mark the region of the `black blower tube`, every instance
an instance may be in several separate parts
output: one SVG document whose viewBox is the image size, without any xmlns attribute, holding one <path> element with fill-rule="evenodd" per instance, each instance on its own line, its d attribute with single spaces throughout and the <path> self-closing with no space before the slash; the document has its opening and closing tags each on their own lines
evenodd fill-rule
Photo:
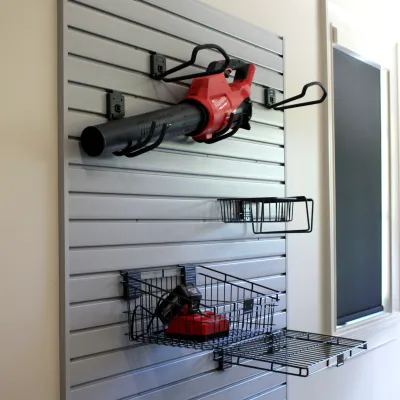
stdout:
<svg viewBox="0 0 400 400">
<path fill-rule="evenodd" d="M 191 136 L 202 131 L 206 125 L 208 120 L 207 112 L 201 104 L 193 102 L 184 102 L 174 106 L 147 113 L 125 118 L 119 119 L 95 126 L 90 126 L 84 129 L 81 135 L 81 145 L 86 154 L 93 157 L 109 154 L 123 150 L 129 146 L 134 145 L 140 140 L 144 140 L 148 136 L 153 120 L 156 124 L 156 128 L 152 138 L 152 143 L 159 138 L 164 123 L 169 125 L 165 138 L 180 135 L 186 135 Z"/>
</svg>

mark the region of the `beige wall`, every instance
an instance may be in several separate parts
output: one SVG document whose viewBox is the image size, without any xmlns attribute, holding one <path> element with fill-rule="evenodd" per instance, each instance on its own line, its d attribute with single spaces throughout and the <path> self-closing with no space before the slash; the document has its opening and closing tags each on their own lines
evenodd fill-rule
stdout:
<svg viewBox="0 0 400 400">
<path fill-rule="evenodd" d="M 56 61 L 57 36 L 56 31 L 56 0 L 16 0 L 0 2 L 0 88 L 0 262 L 1 273 L 0 286 L 0 400 L 55 400 L 59 398 L 58 346 L 58 270 L 57 215 L 57 132 Z"/>
</svg>

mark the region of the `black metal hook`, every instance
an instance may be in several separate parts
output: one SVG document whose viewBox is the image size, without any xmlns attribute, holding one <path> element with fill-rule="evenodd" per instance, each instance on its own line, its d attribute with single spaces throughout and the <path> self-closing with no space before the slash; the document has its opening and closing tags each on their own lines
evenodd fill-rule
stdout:
<svg viewBox="0 0 400 400">
<path fill-rule="evenodd" d="M 128 146 L 124 149 L 120 151 L 114 152 L 113 154 L 117 156 L 123 156 L 128 154 L 137 150 L 139 150 L 146 146 L 151 140 L 154 134 L 156 127 L 156 123 L 153 121 L 151 125 L 149 133 L 145 138 L 140 140 L 133 147 L 131 141 Z"/>
<path fill-rule="evenodd" d="M 191 58 L 192 59 L 166 71 L 162 69 L 165 65 L 165 61 L 162 65 L 159 64 L 161 55 L 157 54 L 151 54 L 151 64 L 152 68 L 151 75 L 152 78 L 158 80 L 162 80 L 165 82 L 174 82 L 201 77 L 208 76 L 224 72 L 230 63 L 230 58 L 223 48 L 218 45 L 214 44 L 203 44 L 195 47 L 192 52 Z M 211 71 L 207 70 L 207 71 L 201 73 L 185 75 L 171 78 L 166 78 L 166 76 L 181 70 L 195 64 L 198 52 L 205 49 L 210 49 L 217 50 L 225 59 L 225 61 L 220 68 L 215 69 Z M 157 65 L 161 67 L 162 72 L 160 74 L 156 67 Z"/>
<path fill-rule="evenodd" d="M 148 146 L 147 146 L 153 137 L 156 129 L 156 123 L 154 120 L 151 125 L 150 130 L 147 136 L 142 140 L 138 141 L 138 143 L 133 146 L 130 144 L 124 149 L 120 151 L 112 153 L 117 156 L 125 156 L 129 158 L 135 157 L 150 151 L 158 147 L 163 141 L 169 125 L 163 123 L 162 129 L 158 138 L 155 142 Z"/>
<path fill-rule="evenodd" d="M 208 139 L 203 142 L 207 144 L 212 144 L 228 138 L 234 136 L 241 127 L 243 120 L 243 115 L 240 115 L 238 120 L 234 128 L 228 133 L 227 133 L 231 127 L 233 123 L 233 121 L 235 114 L 231 113 L 227 126 L 222 130 L 214 134 L 212 138 Z"/>
<path fill-rule="evenodd" d="M 305 85 L 304 84 L 302 91 L 299 95 L 289 98 L 275 104 L 275 90 L 270 88 L 266 88 L 264 92 L 265 98 L 265 102 L 266 108 L 276 110 L 280 110 L 282 111 L 288 109 L 302 107 L 321 103 L 325 100 L 327 96 L 327 92 L 324 86 L 319 82 L 311 82 Z M 323 93 L 321 98 L 318 100 L 310 101 L 291 105 L 283 106 L 283 105 L 299 99 L 304 97 L 309 87 L 318 85 L 322 90 Z"/>
<path fill-rule="evenodd" d="M 135 157 L 148 152 L 155 149 L 156 148 L 161 144 L 170 125 L 166 124 L 163 124 L 161 132 L 158 139 L 152 144 L 146 147 L 145 146 L 140 149 L 136 151 L 131 152 L 127 154 L 125 154 L 126 157 L 131 158 Z M 149 133 L 149 135 L 153 136 L 156 125 L 156 124 L 153 120 L 152 124 L 152 128 L 153 132 Z"/>
</svg>

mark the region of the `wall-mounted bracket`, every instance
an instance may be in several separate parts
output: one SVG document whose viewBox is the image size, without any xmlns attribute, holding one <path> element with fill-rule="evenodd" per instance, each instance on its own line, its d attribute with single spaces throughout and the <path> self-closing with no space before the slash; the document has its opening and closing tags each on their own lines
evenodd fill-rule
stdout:
<svg viewBox="0 0 400 400">
<path fill-rule="evenodd" d="M 152 53 L 150 59 L 150 68 L 151 76 L 152 78 L 156 78 L 160 75 L 164 74 L 166 71 L 166 58 L 164 55 L 156 53 Z"/>
<path fill-rule="evenodd" d="M 125 270 L 120 272 L 122 278 L 123 295 L 123 299 L 127 301 L 138 298 L 142 295 L 141 288 L 141 280 L 140 282 L 141 274 L 136 270 Z"/>
<path fill-rule="evenodd" d="M 123 118 L 125 115 L 125 105 L 124 96 L 121 92 L 112 90 L 107 94 L 107 118 L 110 120 L 115 120 Z"/>
</svg>

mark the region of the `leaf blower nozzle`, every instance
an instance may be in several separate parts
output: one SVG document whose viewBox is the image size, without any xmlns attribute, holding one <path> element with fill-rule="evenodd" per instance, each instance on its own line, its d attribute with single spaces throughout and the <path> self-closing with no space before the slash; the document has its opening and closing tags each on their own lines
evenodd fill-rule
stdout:
<svg viewBox="0 0 400 400">
<path fill-rule="evenodd" d="M 205 109 L 199 104 L 192 102 L 184 102 L 174 106 L 143 114 L 116 120 L 94 126 L 89 126 L 84 129 L 81 135 L 81 145 L 86 154 L 93 157 L 114 153 L 125 149 L 138 143 L 144 141 L 152 134 L 152 140 L 157 140 L 162 132 L 162 128 L 165 123 L 168 127 L 166 136 L 171 137 L 181 135 L 193 136 L 201 131 L 207 123 L 207 114 Z M 152 125 L 155 124 L 154 132 L 152 132 Z"/>
</svg>

